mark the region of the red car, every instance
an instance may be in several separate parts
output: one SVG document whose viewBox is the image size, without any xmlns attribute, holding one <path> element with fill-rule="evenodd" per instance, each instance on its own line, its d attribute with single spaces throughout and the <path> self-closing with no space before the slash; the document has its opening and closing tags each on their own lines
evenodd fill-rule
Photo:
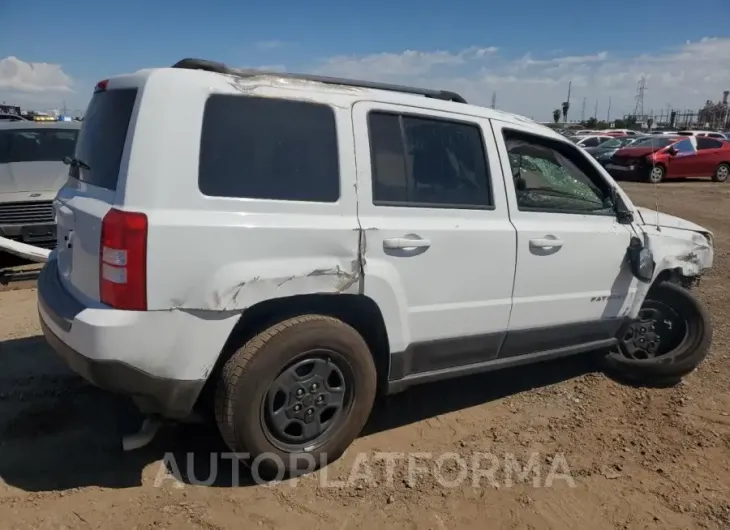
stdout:
<svg viewBox="0 0 730 530">
<path fill-rule="evenodd" d="M 617 179 L 625 178 L 658 183 L 666 179 L 693 177 L 709 177 L 718 182 L 725 182 L 730 174 L 730 142 L 708 137 L 683 137 L 656 135 L 635 143 L 628 147 L 617 150 L 610 162 L 605 167 L 612 176 Z"/>
</svg>

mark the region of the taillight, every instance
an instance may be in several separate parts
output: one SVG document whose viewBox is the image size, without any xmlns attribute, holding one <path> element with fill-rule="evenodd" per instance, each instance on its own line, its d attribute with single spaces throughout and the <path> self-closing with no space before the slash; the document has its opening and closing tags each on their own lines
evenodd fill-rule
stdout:
<svg viewBox="0 0 730 530">
<path fill-rule="evenodd" d="M 147 305 L 146 284 L 146 261 L 148 222 L 145 214 L 111 209 L 105 216 L 102 223 L 99 270 L 100 284 L 100 298 L 103 303 L 117 309 L 130 310 L 146 310 Z"/>
</svg>

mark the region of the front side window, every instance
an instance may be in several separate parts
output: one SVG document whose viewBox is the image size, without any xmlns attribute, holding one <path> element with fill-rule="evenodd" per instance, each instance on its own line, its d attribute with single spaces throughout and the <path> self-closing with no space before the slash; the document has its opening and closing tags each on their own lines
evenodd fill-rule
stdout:
<svg viewBox="0 0 730 530">
<path fill-rule="evenodd" d="M 373 204 L 387 206 L 413 206 L 447 208 L 467 208 L 480 209 L 492 206 L 491 189 L 481 129 L 477 124 L 455 122 L 416 116 L 381 112 L 371 112 L 368 117 L 368 123 L 371 151 Z"/>
<path fill-rule="evenodd" d="M 0 147 L 0 163 L 41 162 L 62 162 L 64 158 L 73 156 L 78 133 L 75 129 L 14 129 L 0 132 Z"/>
<path fill-rule="evenodd" d="M 696 150 L 694 144 L 690 138 L 682 140 L 673 144 L 674 149 L 677 151 L 678 156 L 684 156 L 696 154 Z"/>
<path fill-rule="evenodd" d="M 609 186 L 582 155 L 564 144 L 532 135 L 505 130 L 504 135 L 514 182 L 518 208 L 524 211 L 550 211 L 558 213 L 595 214 L 614 215 L 614 209 Z"/>
</svg>

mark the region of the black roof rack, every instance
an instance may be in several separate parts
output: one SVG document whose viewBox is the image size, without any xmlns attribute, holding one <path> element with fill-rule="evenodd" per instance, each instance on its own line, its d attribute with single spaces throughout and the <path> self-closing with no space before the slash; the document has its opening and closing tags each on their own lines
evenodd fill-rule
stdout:
<svg viewBox="0 0 730 530">
<path fill-rule="evenodd" d="M 282 78 L 295 79 L 347 86 L 406 93 L 424 96 L 429 98 L 462 103 L 467 103 L 465 99 L 457 93 L 450 91 L 425 89 L 382 83 L 323 76 L 316 75 L 274 72 L 270 72 L 258 70 L 234 69 L 228 67 L 222 63 L 202 59 L 186 58 L 179 61 L 172 66 L 174 68 L 200 70 L 243 77 L 250 77 L 264 75 L 274 75 Z"/>
</svg>

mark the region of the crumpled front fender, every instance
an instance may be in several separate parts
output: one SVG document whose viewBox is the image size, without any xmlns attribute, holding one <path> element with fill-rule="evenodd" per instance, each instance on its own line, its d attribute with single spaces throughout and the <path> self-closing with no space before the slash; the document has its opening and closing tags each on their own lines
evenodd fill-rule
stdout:
<svg viewBox="0 0 730 530">
<path fill-rule="evenodd" d="M 644 245 L 652 251 L 656 265 L 653 277 L 651 282 L 639 282 L 635 298 L 628 316 L 632 318 L 636 318 L 647 294 L 652 286 L 660 276 L 665 277 L 668 273 L 685 281 L 697 281 L 712 267 L 714 259 L 714 250 L 710 233 L 676 228 L 649 226 L 644 226 Z"/>
</svg>

